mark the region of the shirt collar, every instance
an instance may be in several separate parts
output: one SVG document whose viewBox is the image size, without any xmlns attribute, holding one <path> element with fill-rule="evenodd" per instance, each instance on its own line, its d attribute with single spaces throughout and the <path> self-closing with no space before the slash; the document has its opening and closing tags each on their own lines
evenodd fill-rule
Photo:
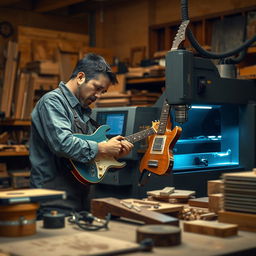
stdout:
<svg viewBox="0 0 256 256">
<path fill-rule="evenodd" d="M 89 114 L 91 114 L 91 108 L 87 107 L 89 108 L 83 108 L 79 101 L 73 93 L 68 89 L 63 81 L 62 80 L 59 84 L 59 86 L 64 94 L 65 97 L 69 103 L 72 108 L 74 108 L 78 106 L 86 113 Z"/>
</svg>

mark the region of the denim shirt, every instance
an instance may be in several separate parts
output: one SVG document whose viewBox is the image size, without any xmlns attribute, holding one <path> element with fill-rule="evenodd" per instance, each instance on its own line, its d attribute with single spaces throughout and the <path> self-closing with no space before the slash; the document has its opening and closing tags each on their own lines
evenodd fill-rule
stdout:
<svg viewBox="0 0 256 256">
<path fill-rule="evenodd" d="M 32 187 L 41 188 L 45 183 L 45 182 L 53 179 L 57 176 L 61 175 L 61 172 L 71 171 L 68 166 L 69 161 L 66 159 L 70 159 L 81 162 L 87 163 L 95 157 L 98 151 L 98 143 L 89 140 L 85 141 L 72 135 L 75 131 L 74 116 L 74 111 L 70 108 L 73 108 L 78 115 L 78 117 L 82 123 L 84 123 L 87 128 L 87 134 L 92 134 L 96 129 L 90 121 L 91 108 L 83 109 L 78 100 L 66 86 L 63 82 L 60 82 L 59 86 L 60 87 L 44 95 L 38 102 L 32 112 L 32 122 L 30 140 L 30 151 L 31 173 L 30 182 Z"/>
</svg>

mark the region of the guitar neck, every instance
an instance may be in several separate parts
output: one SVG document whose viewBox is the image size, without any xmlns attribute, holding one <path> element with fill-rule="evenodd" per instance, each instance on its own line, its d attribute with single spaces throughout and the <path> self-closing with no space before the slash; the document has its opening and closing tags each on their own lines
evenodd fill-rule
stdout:
<svg viewBox="0 0 256 256">
<path fill-rule="evenodd" d="M 149 136 L 154 134 L 155 132 L 155 131 L 151 126 L 151 128 L 138 132 L 132 135 L 130 135 L 124 138 L 127 138 L 125 139 L 132 143 L 142 140 Z"/>
<path fill-rule="evenodd" d="M 158 134 L 164 134 L 166 129 L 168 118 L 169 114 L 170 106 L 167 102 L 166 100 L 165 100 L 162 110 L 159 123 L 159 127 L 157 133 Z"/>
</svg>

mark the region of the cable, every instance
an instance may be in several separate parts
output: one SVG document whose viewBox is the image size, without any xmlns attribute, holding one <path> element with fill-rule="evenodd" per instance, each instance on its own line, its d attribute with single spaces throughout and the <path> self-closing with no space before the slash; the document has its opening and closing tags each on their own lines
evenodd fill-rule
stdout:
<svg viewBox="0 0 256 256">
<path fill-rule="evenodd" d="M 212 59 L 222 59 L 235 55 L 249 47 L 250 45 L 256 41 L 256 35 L 250 39 L 244 42 L 243 44 L 236 48 L 230 51 L 222 53 L 219 53 L 209 52 L 202 48 L 194 36 L 193 33 L 189 27 L 187 30 L 187 35 L 189 40 L 192 45 L 197 51 L 199 53 L 204 57 Z M 182 21 L 187 20 L 189 20 L 188 9 L 188 0 L 181 0 L 181 9 Z M 237 63 L 239 62 L 234 62 Z"/>
<path fill-rule="evenodd" d="M 105 219 L 100 219 L 94 216 L 90 213 L 86 211 L 82 211 L 80 212 L 72 212 L 70 217 L 68 218 L 68 222 L 72 224 L 75 224 L 80 228 L 87 231 L 95 231 L 105 228 L 103 229 L 108 229 L 108 224 L 110 220 L 111 216 L 110 212 Z"/>
</svg>

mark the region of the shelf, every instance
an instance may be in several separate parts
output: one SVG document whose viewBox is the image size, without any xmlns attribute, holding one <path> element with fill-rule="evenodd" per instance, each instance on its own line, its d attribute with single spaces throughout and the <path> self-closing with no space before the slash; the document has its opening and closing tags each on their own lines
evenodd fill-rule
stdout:
<svg viewBox="0 0 256 256">
<path fill-rule="evenodd" d="M 126 80 L 126 84 L 136 84 L 145 83 L 149 83 L 164 82 L 165 81 L 165 77 L 156 77 L 154 78 L 150 77 L 146 78 L 142 77 L 144 78 L 127 78 Z"/>
<path fill-rule="evenodd" d="M 19 120 L 8 119 L 4 120 L 1 120 L 0 123 L 1 126 L 31 126 L 31 121 L 29 120 Z"/>
<path fill-rule="evenodd" d="M 0 157 L 5 157 L 20 156 L 28 156 L 29 154 L 28 150 L 27 152 L 25 151 L 18 152 L 12 151 L 1 151 L 0 153 Z"/>
<path fill-rule="evenodd" d="M 256 46 L 250 46 L 252 47 L 248 47 L 247 54 L 252 54 L 256 53 Z"/>
</svg>

